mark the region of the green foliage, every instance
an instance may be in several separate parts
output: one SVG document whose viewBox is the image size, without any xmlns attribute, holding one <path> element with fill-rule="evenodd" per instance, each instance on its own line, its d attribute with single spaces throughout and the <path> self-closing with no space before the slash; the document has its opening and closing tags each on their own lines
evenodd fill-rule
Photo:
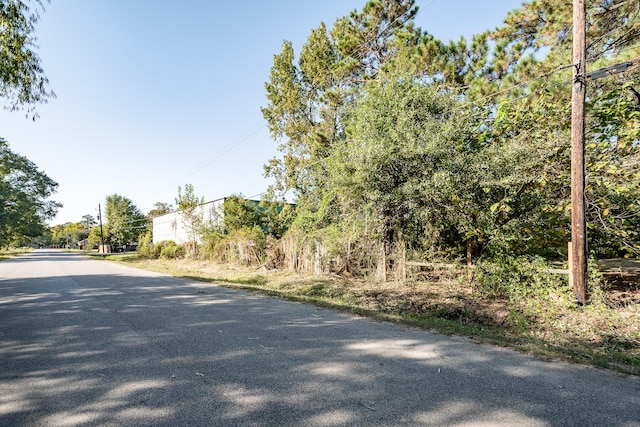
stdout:
<svg viewBox="0 0 640 427">
<path fill-rule="evenodd" d="M 279 149 L 283 155 L 280 159 L 272 159 L 265 167 L 265 174 L 276 178 L 272 191 L 282 194 L 292 189 L 298 197 L 298 204 L 304 210 L 313 210 L 316 204 L 323 196 L 326 171 L 324 160 L 331 155 L 334 145 L 345 139 L 344 129 L 350 109 L 364 81 L 375 76 L 382 64 L 393 56 L 393 41 L 401 32 L 412 30 L 412 20 L 417 11 L 414 0 L 391 1 L 385 0 L 369 1 L 361 12 L 354 12 L 349 16 L 338 19 L 330 31 L 322 24 L 312 31 L 303 48 L 297 65 L 291 42 L 284 42 L 281 53 L 275 56 L 269 80 L 265 85 L 268 105 L 261 110 L 274 138 L 279 141 Z"/>
<path fill-rule="evenodd" d="M 509 13 L 502 28 L 445 44 L 412 24 L 416 11 L 413 1 L 376 0 L 336 21 L 331 29 L 322 25 L 311 31 L 297 61 L 291 43 L 287 42 L 275 59 L 266 87 L 268 104 L 262 111 L 283 156 L 267 164 L 265 171 L 277 180 L 273 192 L 293 190 L 298 205 L 292 227 L 296 235 L 286 236 L 281 253 L 295 258 L 289 261 L 298 266 L 303 252 L 310 266 L 319 264 L 318 250 L 334 255 L 334 248 L 346 247 L 352 260 L 356 251 L 342 243 L 367 238 L 384 247 L 382 258 L 389 268 L 400 264 L 393 253 L 420 259 L 436 255 L 455 260 L 465 256 L 470 264 L 481 257 L 497 259 L 507 285 L 497 287 L 499 295 L 508 295 L 519 280 L 540 281 L 523 260 L 536 256 L 565 257 L 570 223 L 570 126 L 571 68 L 563 66 L 571 55 L 571 5 L 559 0 L 537 0 Z M 637 68 L 615 77 L 588 81 L 588 128 L 586 144 L 589 245 L 601 257 L 640 254 L 640 162 L 640 92 Z M 589 66 L 594 69 L 631 59 L 640 45 L 640 2 L 598 0 L 588 8 Z M 351 232 L 364 224 L 365 233 Z"/>
<path fill-rule="evenodd" d="M 223 208 L 223 232 L 227 234 L 231 234 L 236 231 L 245 228 L 259 227 L 265 235 L 269 235 L 279 238 L 288 230 L 294 217 L 294 207 L 288 203 L 266 200 L 259 202 L 252 200 L 248 200 L 239 195 L 232 195 L 224 199 Z"/>
<path fill-rule="evenodd" d="M 105 243 L 116 244 L 129 244 L 138 241 L 140 235 L 144 233 L 148 225 L 148 221 L 144 214 L 135 206 L 131 200 L 123 196 L 115 194 L 106 197 L 106 215 L 108 227 L 105 237 Z"/>
<path fill-rule="evenodd" d="M 598 305 L 606 304 L 605 294 L 609 287 L 609 284 L 600 270 L 597 260 L 592 253 L 588 260 L 588 282 L 589 286 L 588 291 L 588 299 L 590 303 Z"/>
<path fill-rule="evenodd" d="M 587 145 L 587 196 L 589 203 L 588 217 L 589 231 L 592 235 L 592 249 L 611 257 L 640 254 L 640 181 L 640 96 L 633 92 L 636 82 L 629 81 L 623 84 L 599 88 L 603 94 L 590 102 L 592 140 Z"/>
<path fill-rule="evenodd" d="M 275 238 L 280 238 L 287 232 L 295 218 L 295 206 L 288 203 L 273 201 L 262 201 L 259 206 L 261 213 L 260 223 L 261 227 L 266 234 Z"/>
<path fill-rule="evenodd" d="M 254 265 L 262 263 L 265 254 L 266 236 L 262 229 L 257 225 L 252 227 L 246 226 L 242 226 L 227 233 L 222 233 L 215 231 L 211 231 L 203 236 L 203 244 L 201 250 L 201 256 L 215 261 L 221 263 L 233 263 L 241 265 Z"/>
<path fill-rule="evenodd" d="M 181 215 L 184 224 L 187 230 L 187 234 L 190 242 L 190 254 L 197 257 L 198 253 L 198 244 L 201 232 L 205 225 L 204 222 L 202 206 L 204 203 L 204 197 L 198 197 L 195 195 L 193 185 L 189 184 L 185 184 L 184 193 L 182 192 L 182 188 L 178 186 L 178 195 L 175 201 L 177 208 Z"/>
<path fill-rule="evenodd" d="M 532 300 L 539 300 L 547 298 L 550 293 L 554 291 L 564 292 L 561 287 L 566 287 L 558 275 L 548 272 L 549 268 L 545 260 L 539 257 L 521 256 L 505 256 L 489 259 L 484 259 L 477 263 L 474 273 L 474 279 L 478 286 L 478 291 L 487 296 L 497 298 L 505 298 L 512 302 L 523 303 Z"/>
<path fill-rule="evenodd" d="M 262 212 L 257 203 L 243 198 L 237 195 L 233 195 L 225 198 L 223 204 L 223 213 L 224 229 L 225 233 L 231 233 L 244 227 L 252 227 L 259 226 L 261 222 Z"/>
<path fill-rule="evenodd" d="M 331 177 L 330 184 L 346 205 L 344 215 L 353 214 L 358 215 L 366 209 L 370 216 L 379 218 L 382 240 L 389 250 L 401 240 L 417 242 L 424 233 L 420 225 L 432 221 L 440 210 L 439 200 L 444 196 L 438 191 L 453 173 L 451 169 L 463 143 L 465 126 L 461 115 L 450 112 L 454 109 L 454 97 L 438 93 L 438 88 L 422 85 L 409 78 L 394 78 L 388 81 L 378 81 L 366 86 L 366 95 L 354 111 L 348 130 L 349 138 L 331 164 Z M 359 201 L 361 205 L 358 211 L 352 209 Z"/>
<path fill-rule="evenodd" d="M 75 223 L 67 223 L 59 225 L 55 225 L 50 228 L 51 234 L 51 243 L 57 245 L 65 245 L 69 244 L 74 245 L 89 236 L 89 231 L 87 228 L 86 223 L 82 222 Z"/>
<path fill-rule="evenodd" d="M 172 241 L 160 241 L 155 247 L 156 257 L 163 259 L 175 259 L 184 258 L 186 251 L 185 247 L 176 243 Z"/>
<path fill-rule="evenodd" d="M 25 157 L 11 151 L 8 144 L 4 139 L 0 138 L 0 247 L 11 245 L 29 243 L 29 240 L 42 234 L 46 230 L 45 221 L 54 217 L 58 209 L 63 205 L 47 199 L 56 192 L 58 184 L 37 168 L 35 164 Z"/>
<path fill-rule="evenodd" d="M 156 247 L 153 243 L 153 233 L 151 230 L 147 230 L 145 233 L 140 235 L 138 243 L 137 252 L 141 257 L 153 259 L 160 257 Z"/>
<path fill-rule="evenodd" d="M 49 97 L 56 96 L 48 87 L 48 80 L 43 71 L 40 59 L 35 51 L 36 45 L 35 26 L 39 20 L 39 9 L 43 9 L 42 0 L 1 0 L 0 5 L 0 66 L 0 97 L 5 99 L 5 108 L 14 111 L 27 107 L 27 114 L 33 114 L 33 119 L 37 116 L 34 111 L 33 104 L 46 102 Z"/>
<path fill-rule="evenodd" d="M 99 225 L 92 227 L 89 233 L 88 238 L 89 242 L 93 244 L 102 244 L 102 240 L 104 237 L 106 245 L 109 234 L 109 225 L 106 223 L 101 226 Z"/>
</svg>

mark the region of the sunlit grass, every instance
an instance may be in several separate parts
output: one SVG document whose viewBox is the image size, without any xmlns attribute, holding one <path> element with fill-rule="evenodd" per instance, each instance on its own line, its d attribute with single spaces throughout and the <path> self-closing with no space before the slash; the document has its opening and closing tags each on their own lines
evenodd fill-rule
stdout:
<svg viewBox="0 0 640 427">
<path fill-rule="evenodd" d="M 32 249 L 28 248 L 13 248 L 11 249 L 0 249 L 0 261 L 11 258 L 27 253 Z"/>
</svg>

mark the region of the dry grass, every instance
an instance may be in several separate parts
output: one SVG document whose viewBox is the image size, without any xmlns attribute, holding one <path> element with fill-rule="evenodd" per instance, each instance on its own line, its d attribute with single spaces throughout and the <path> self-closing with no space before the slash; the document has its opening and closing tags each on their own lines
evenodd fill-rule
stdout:
<svg viewBox="0 0 640 427">
<path fill-rule="evenodd" d="M 280 271 L 212 264 L 208 262 L 188 260 L 145 260 L 129 255 L 116 259 L 142 268 L 227 286 L 243 288 L 300 301 L 311 302 L 380 319 L 400 322 L 440 332 L 466 335 L 477 340 L 514 348 L 535 355 L 604 367 L 628 374 L 640 375 L 640 282 L 637 276 L 620 278 L 620 272 L 609 271 L 612 288 L 594 296 L 593 304 L 580 308 L 574 303 L 572 291 L 567 286 L 554 290 L 543 299 L 517 303 L 501 299 L 483 297 L 463 271 L 449 268 L 433 271 L 402 282 L 380 282 L 323 276 L 303 275 Z"/>
<path fill-rule="evenodd" d="M 15 249 L 3 249 L 5 250 L 0 249 L 0 261 L 18 256 L 26 253 L 30 251 L 32 249 L 26 248 L 19 248 Z"/>
</svg>

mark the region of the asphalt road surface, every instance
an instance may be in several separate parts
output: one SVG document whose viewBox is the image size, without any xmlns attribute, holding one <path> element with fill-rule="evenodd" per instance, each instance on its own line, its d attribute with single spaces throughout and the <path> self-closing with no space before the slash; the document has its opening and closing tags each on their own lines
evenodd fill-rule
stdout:
<svg viewBox="0 0 640 427">
<path fill-rule="evenodd" d="M 171 277 L 57 251 L 35 251 L 27 255 L 0 262 L 0 426 L 376 426 L 640 426 L 640 382 L 637 377 L 623 377 L 607 371 L 540 360 L 505 349 L 476 344 L 467 339 L 444 336 L 311 306 Z"/>
</svg>

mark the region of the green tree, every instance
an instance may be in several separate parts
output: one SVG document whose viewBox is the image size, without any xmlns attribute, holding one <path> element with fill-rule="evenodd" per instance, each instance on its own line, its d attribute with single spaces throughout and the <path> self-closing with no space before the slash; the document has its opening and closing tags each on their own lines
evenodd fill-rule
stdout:
<svg viewBox="0 0 640 427">
<path fill-rule="evenodd" d="M 490 205 L 496 209 L 528 209 L 532 221 L 522 228 L 530 233 L 515 240 L 502 250 L 522 249 L 537 252 L 562 252 L 568 238 L 570 203 L 569 153 L 571 69 L 557 70 L 571 60 L 572 5 L 559 0 L 536 0 L 508 14 L 503 26 L 491 32 L 475 36 L 469 46 L 464 40 L 446 45 L 425 33 L 417 47 L 404 55 L 405 67 L 424 73 L 433 81 L 440 82 L 459 92 L 473 108 L 469 118 L 478 129 L 474 144 L 499 146 L 515 142 L 531 151 L 534 159 L 546 159 L 544 164 L 537 162 L 538 176 L 535 184 L 526 185 L 520 194 L 537 203 L 522 206 L 523 200 L 508 198 L 509 204 Z M 609 256 L 638 252 L 638 211 L 634 194 L 639 184 L 635 158 L 638 154 L 638 123 L 634 118 L 637 113 L 637 83 L 640 72 L 632 70 L 617 77 L 588 82 L 587 183 L 588 220 L 590 247 Z M 602 0 L 589 4 L 587 17 L 589 70 L 633 59 L 640 44 L 640 2 Z"/>
<path fill-rule="evenodd" d="M 281 53 L 276 55 L 266 87 L 268 104 L 262 111 L 283 155 L 267 164 L 266 173 L 276 178 L 276 191 L 293 190 L 299 203 L 294 228 L 309 237 L 324 229 L 324 237 L 344 233 L 357 239 L 359 234 L 383 242 L 387 256 L 395 246 L 404 246 L 421 258 L 437 252 L 457 257 L 465 254 L 469 261 L 483 254 L 505 257 L 521 254 L 565 255 L 570 221 L 570 155 L 571 39 L 571 4 L 560 0 L 534 0 L 509 13 L 502 27 L 447 44 L 413 26 L 414 3 L 379 0 L 367 3 L 363 10 L 337 20 L 330 30 L 322 24 L 311 32 L 297 61 L 291 43 L 285 42 Z M 640 188 L 639 68 L 634 67 L 622 75 L 588 81 L 587 193 L 590 248 L 614 255 L 640 253 L 640 207 L 637 195 Z M 599 0 L 588 5 L 588 71 L 627 60 L 636 65 L 640 38 L 640 2 L 621 0 Z"/>
<path fill-rule="evenodd" d="M 187 233 L 191 246 L 193 256 L 198 256 L 198 242 L 204 225 L 204 213 L 202 209 L 204 202 L 204 197 L 199 197 L 195 195 L 193 184 L 185 184 L 183 193 L 182 187 L 178 186 L 178 195 L 175 201 L 177 208 L 181 215 L 183 223 L 187 229 Z"/>
<path fill-rule="evenodd" d="M 260 227 L 265 234 L 280 238 L 289 229 L 294 216 L 294 210 L 292 205 L 283 202 L 264 200 L 260 202 L 243 198 L 241 195 L 232 195 L 224 199 L 223 208 L 223 214 L 224 232 L 228 234 L 243 228 L 249 228 Z"/>
<path fill-rule="evenodd" d="M 262 213 L 258 203 L 245 199 L 239 195 L 232 195 L 224 199 L 223 206 L 223 212 L 224 232 L 228 233 L 239 230 L 244 227 L 250 228 L 261 225 Z"/>
<path fill-rule="evenodd" d="M 278 142 L 282 157 L 273 159 L 265 166 L 265 175 L 275 177 L 274 192 L 281 194 L 291 190 L 295 192 L 299 209 L 314 211 L 324 196 L 327 157 L 331 155 L 334 145 L 345 138 L 344 128 L 352 104 L 365 80 L 375 77 L 380 69 L 394 54 L 392 41 L 400 32 L 413 30 L 412 20 L 417 12 L 414 0 L 374 0 L 366 3 L 361 12 L 355 11 L 348 16 L 337 20 L 329 32 L 324 24 L 312 31 L 303 48 L 296 65 L 292 43 L 284 42 L 280 55 L 275 55 L 269 80 L 265 85 L 269 104 L 261 110 L 272 135 Z"/>
<path fill-rule="evenodd" d="M 62 204 L 47 199 L 56 192 L 58 184 L 37 168 L 35 164 L 25 157 L 11 151 L 8 144 L 4 139 L 0 138 L 0 247 L 6 246 L 10 244 L 25 243 L 31 238 L 37 237 L 46 230 L 45 221 L 54 217 Z"/>
<path fill-rule="evenodd" d="M 640 225 L 640 211 L 637 204 L 637 191 L 640 186 L 640 174 L 637 166 L 640 138 L 638 82 L 640 73 L 636 68 L 618 76 L 587 81 L 587 134 L 585 143 L 587 184 L 586 191 L 589 247 L 604 256 L 617 256 L 625 254 L 640 254 L 640 237 L 637 232 Z M 540 60 L 521 61 L 514 67 L 513 80 L 523 82 L 531 81 L 533 76 L 547 73 L 571 59 L 571 5 L 558 0 L 539 0 L 511 13 L 505 21 L 505 25 L 492 34 L 499 44 L 519 45 L 531 51 L 547 49 L 548 53 Z M 509 108 L 513 116 L 527 119 L 529 125 L 512 119 L 512 129 L 530 129 L 535 136 L 545 138 L 544 133 L 564 132 L 564 141 L 557 144 L 563 155 L 557 157 L 553 167 L 556 173 L 545 173 L 549 198 L 568 216 L 569 201 L 568 150 L 570 113 L 567 108 L 567 101 L 570 97 L 570 70 L 530 83 L 531 91 L 527 99 L 517 99 L 523 95 L 520 90 L 505 94 L 500 102 L 512 104 Z M 640 46 L 640 5 L 637 1 L 601 0 L 589 4 L 587 11 L 587 72 L 637 58 L 637 50 Z M 546 109 L 536 108 L 546 104 Z M 554 231 L 558 227 L 546 227 Z"/>
<path fill-rule="evenodd" d="M 103 235 L 107 242 L 108 241 L 109 233 L 109 227 L 108 223 L 102 224 L 102 233 L 101 230 L 101 226 L 98 225 L 91 228 L 88 237 L 89 242 L 93 244 L 102 244 Z"/>
<path fill-rule="evenodd" d="M 139 237 L 148 228 L 147 219 L 131 200 L 118 194 L 114 194 L 106 197 L 106 216 L 108 227 L 108 232 L 106 240 L 111 244 L 128 244 L 137 242 Z"/>
<path fill-rule="evenodd" d="M 152 211 L 151 209 L 147 215 L 147 216 L 151 218 L 155 218 L 155 217 L 164 215 L 173 211 L 173 207 L 171 203 L 159 202 L 155 202 Z"/>
<path fill-rule="evenodd" d="M 461 120 L 448 112 L 453 106 L 452 97 L 440 96 L 433 87 L 419 85 L 410 78 L 376 82 L 367 86 L 367 94 L 355 110 L 349 130 L 348 142 L 343 145 L 341 155 L 333 162 L 335 174 L 332 181 L 343 204 L 347 201 L 345 213 L 358 215 L 368 211 L 368 216 L 379 221 L 379 235 L 384 245 L 386 255 L 390 255 L 394 246 L 398 243 L 414 240 L 413 236 L 422 233 L 414 227 L 420 221 L 418 215 L 425 214 L 430 205 L 439 210 L 440 204 L 423 194 L 426 186 L 434 181 L 434 174 L 446 169 L 445 162 L 453 162 L 458 153 L 464 127 Z M 353 209 L 358 202 L 362 205 L 357 210 Z"/>
<path fill-rule="evenodd" d="M 5 108 L 14 111 L 27 108 L 27 115 L 32 114 L 36 118 L 34 104 L 47 102 L 48 98 L 55 96 L 48 86 L 49 82 L 43 71 L 40 59 L 36 52 L 35 26 L 40 18 L 40 11 L 44 9 L 41 0 L 26 1 L 20 0 L 1 0 L 0 6 L 0 97 L 5 98 Z"/>
<path fill-rule="evenodd" d="M 69 222 L 68 223 L 56 225 L 50 228 L 51 234 L 51 242 L 56 245 L 64 246 L 69 245 L 75 245 L 81 240 L 85 239 L 89 235 L 89 231 L 86 226 L 86 223 L 82 222 L 73 223 Z"/>
</svg>

